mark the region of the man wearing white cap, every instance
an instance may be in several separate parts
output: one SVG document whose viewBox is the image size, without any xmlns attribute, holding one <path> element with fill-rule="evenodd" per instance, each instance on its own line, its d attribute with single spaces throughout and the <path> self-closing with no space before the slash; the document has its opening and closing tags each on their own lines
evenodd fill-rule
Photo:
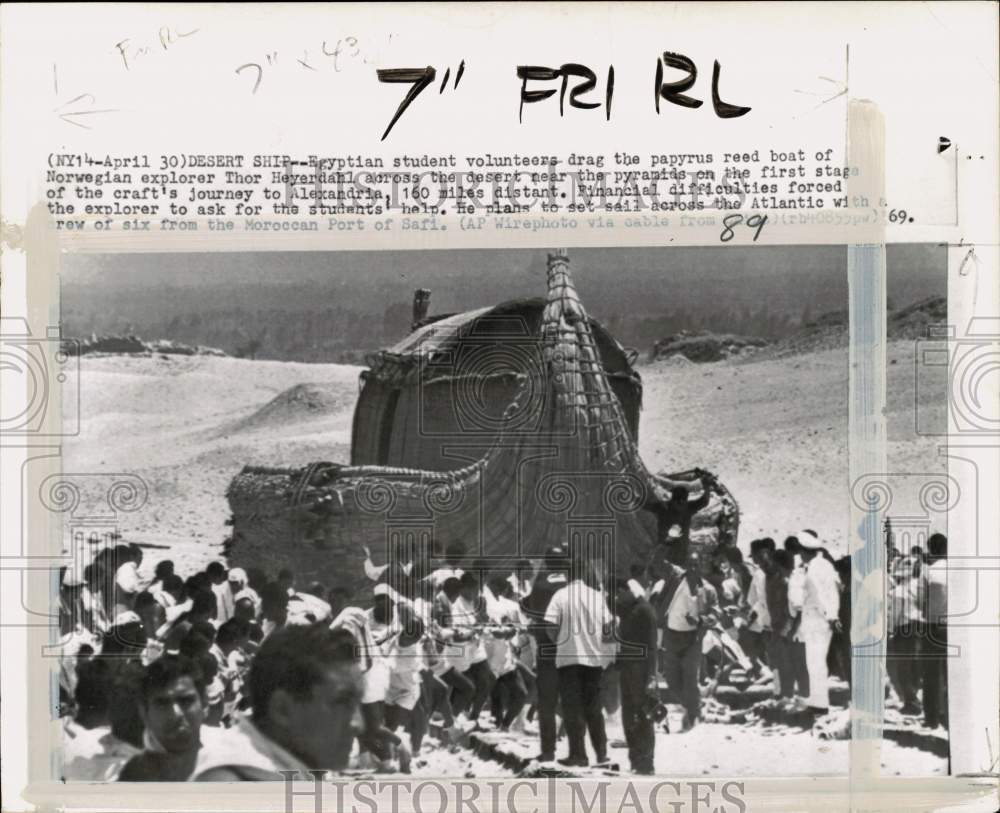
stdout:
<svg viewBox="0 0 1000 813">
<path fill-rule="evenodd" d="M 249 599 L 252 603 L 254 607 L 255 613 L 259 614 L 261 607 L 261 599 L 256 590 L 249 586 L 248 576 L 245 570 L 239 567 L 228 570 L 227 580 L 231 591 L 233 595 L 234 605 L 234 615 L 235 613 L 235 603 L 239 601 L 243 598 Z"/>
<path fill-rule="evenodd" d="M 805 644 L 806 663 L 809 679 L 809 695 L 806 699 L 806 706 L 817 715 L 827 712 L 829 705 L 829 697 L 827 657 L 831 639 L 834 631 L 839 628 L 839 578 L 834 567 L 824 554 L 822 542 L 814 531 L 804 530 L 798 536 L 802 559 L 805 564 L 805 580 L 801 619 L 795 638 Z"/>
</svg>

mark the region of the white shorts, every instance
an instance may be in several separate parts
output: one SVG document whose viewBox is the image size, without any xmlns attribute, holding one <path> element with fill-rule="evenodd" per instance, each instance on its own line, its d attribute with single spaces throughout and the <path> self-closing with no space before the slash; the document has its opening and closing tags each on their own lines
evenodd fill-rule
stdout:
<svg viewBox="0 0 1000 813">
<path fill-rule="evenodd" d="M 369 670 L 363 674 L 362 704 L 366 704 L 384 701 L 388 690 L 390 679 L 390 671 L 387 665 L 380 659 L 376 659 Z"/>
<path fill-rule="evenodd" d="M 422 687 L 419 676 L 410 674 L 410 679 L 391 680 L 385 696 L 385 703 L 403 708 L 411 711 L 420 699 Z"/>
</svg>

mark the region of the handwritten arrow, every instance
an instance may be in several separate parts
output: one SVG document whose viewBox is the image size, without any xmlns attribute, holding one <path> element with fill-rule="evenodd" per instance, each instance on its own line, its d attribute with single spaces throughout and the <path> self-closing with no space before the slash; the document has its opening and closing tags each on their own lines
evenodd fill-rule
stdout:
<svg viewBox="0 0 1000 813">
<path fill-rule="evenodd" d="M 822 106 L 829 103 L 842 96 L 846 95 L 848 88 L 847 84 L 841 81 L 820 75 L 819 79 L 839 87 L 839 89 L 828 88 L 820 92 L 814 92 L 795 89 L 794 92 L 801 94 L 813 96 L 822 96 L 834 90 L 833 94 L 822 100 L 814 109 L 817 109 Z"/>
<path fill-rule="evenodd" d="M 86 129 L 93 129 L 82 122 L 74 120 L 75 117 L 118 112 L 118 109 L 99 109 L 91 107 L 86 109 L 72 110 L 60 113 L 59 111 L 84 100 L 87 100 L 87 104 L 92 105 L 96 104 L 96 98 L 91 94 L 85 93 L 76 97 L 53 109 L 57 114 L 60 119 L 67 123 Z"/>
</svg>

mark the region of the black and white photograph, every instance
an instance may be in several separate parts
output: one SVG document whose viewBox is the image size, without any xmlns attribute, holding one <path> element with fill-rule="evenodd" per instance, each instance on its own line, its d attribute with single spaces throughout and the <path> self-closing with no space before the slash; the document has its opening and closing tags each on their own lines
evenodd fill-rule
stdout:
<svg viewBox="0 0 1000 813">
<path fill-rule="evenodd" d="M 852 631 L 847 442 L 849 365 L 847 247 L 823 246 L 113 254 L 70 254 L 62 259 L 59 318 L 64 352 L 75 357 L 78 433 L 64 442 L 65 471 L 89 473 L 62 525 L 72 561 L 59 575 L 61 775 L 66 781 L 275 781 L 282 771 L 322 771 L 329 775 L 454 777 L 815 776 L 847 773 L 851 732 Z M 872 544 L 885 545 L 885 728 L 880 767 L 887 776 L 941 776 L 949 773 L 945 606 L 948 523 L 928 486 L 949 476 L 938 447 L 946 410 L 947 371 L 923 366 L 920 349 L 947 321 L 947 251 L 934 243 L 887 247 L 887 411 L 890 470 L 922 473 L 894 481 Z M 89 499 L 117 504 L 114 524 L 77 523 Z"/>
<path fill-rule="evenodd" d="M 0 21 L 0 813 L 207 811 L 463 813 L 995 811 L 1000 803 L 1000 310 L 1000 95 L 1000 6 L 983 0 L 850 3 L 564 3 L 3 4 Z"/>
</svg>

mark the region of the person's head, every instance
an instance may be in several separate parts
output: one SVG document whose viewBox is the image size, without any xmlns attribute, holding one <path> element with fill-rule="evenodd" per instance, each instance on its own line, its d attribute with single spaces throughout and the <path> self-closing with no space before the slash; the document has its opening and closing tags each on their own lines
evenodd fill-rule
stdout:
<svg viewBox="0 0 1000 813">
<path fill-rule="evenodd" d="M 738 574 L 743 571 L 745 567 L 742 552 L 736 546 L 720 546 L 715 549 L 714 555 L 715 565 L 718 571 L 725 577 L 733 576 Z"/>
<path fill-rule="evenodd" d="M 724 554 L 730 548 L 717 548 L 714 552 L 712 556 L 714 567 L 722 577 L 726 578 L 732 575 L 733 570 L 730 558 Z"/>
<path fill-rule="evenodd" d="M 140 617 L 144 617 L 144 613 L 147 613 L 152 606 L 159 606 L 154 596 L 147 590 L 143 590 L 136 595 L 134 606 L 134 610 Z"/>
<path fill-rule="evenodd" d="M 217 607 L 216 596 L 211 590 L 201 589 L 196 589 L 191 596 L 192 604 L 189 614 L 189 619 L 193 624 L 202 621 L 209 621 L 216 617 Z"/>
<path fill-rule="evenodd" d="M 638 600 L 632 591 L 627 580 L 623 579 L 615 579 L 615 604 L 617 609 L 621 612 L 626 611 L 633 607 Z"/>
<path fill-rule="evenodd" d="M 219 585 L 224 583 L 227 579 L 227 571 L 224 565 L 218 561 L 213 561 L 207 566 L 205 571 L 210 580 L 213 585 Z"/>
<path fill-rule="evenodd" d="M 472 603 L 476 601 L 480 593 L 480 589 L 479 580 L 471 573 L 463 573 L 460 579 L 460 584 L 459 593 L 465 601 Z"/>
<path fill-rule="evenodd" d="M 818 555 L 819 555 L 822 547 L 822 543 L 817 533 L 811 529 L 805 529 L 798 535 L 799 549 L 799 554 L 803 561 L 808 563 Z"/>
<path fill-rule="evenodd" d="M 276 743 L 297 756 L 312 770 L 340 770 L 346 765 L 359 721 L 358 713 L 361 694 L 361 678 L 356 662 L 356 639 L 345 629 L 331 630 L 321 625 L 285 627 L 274 632 L 264 641 L 251 664 L 248 681 L 254 724 Z"/>
<path fill-rule="evenodd" d="M 186 594 L 186 587 L 183 579 L 178 575 L 172 573 L 163 577 L 162 584 L 162 589 L 172 597 L 176 602 L 180 603 L 184 601 Z"/>
<path fill-rule="evenodd" d="M 445 561 L 450 567 L 455 568 L 461 564 L 465 556 L 466 550 L 465 545 L 460 542 L 453 542 L 448 545 L 445 550 Z"/>
<path fill-rule="evenodd" d="M 280 587 L 286 590 L 294 588 L 295 578 L 293 571 L 287 568 L 283 568 L 278 572 L 277 582 Z"/>
<path fill-rule="evenodd" d="M 794 567 L 794 559 L 792 555 L 788 550 L 782 549 L 775 551 L 772 557 L 772 561 L 775 571 L 786 576 L 790 575 Z"/>
<path fill-rule="evenodd" d="M 887 549 L 887 562 L 890 564 L 900 557 L 902 554 L 898 547 L 892 544 L 890 544 Z"/>
<path fill-rule="evenodd" d="M 112 695 L 112 670 L 107 660 L 99 658 L 78 662 L 76 669 L 77 681 L 74 697 L 76 708 L 75 720 L 86 728 L 92 728 L 105 723 L 108 718 Z"/>
<path fill-rule="evenodd" d="M 802 546 L 797 536 L 793 535 L 788 535 L 783 542 L 783 549 L 791 554 L 793 557 L 801 552 Z"/>
<path fill-rule="evenodd" d="M 238 619 L 245 622 L 251 622 L 255 620 L 256 616 L 256 610 L 253 602 L 250 598 L 244 597 L 234 601 L 234 618 Z"/>
<path fill-rule="evenodd" d="M 459 579 L 453 576 L 449 577 L 443 582 L 442 589 L 445 595 L 449 601 L 454 602 L 459 596 L 461 592 L 461 583 Z"/>
<path fill-rule="evenodd" d="M 683 485 L 678 485 L 671 489 L 671 501 L 683 503 L 687 501 L 690 493 L 688 487 Z"/>
<path fill-rule="evenodd" d="M 494 574 L 489 577 L 488 584 L 491 592 L 498 598 L 508 596 L 512 591 L 512 586 L 508 580 L 501 574 Z"/>
<path fill-rule="evenodd" d="M 521 578 L 530 578 L 533 573 L 533 567 L 531 561 L 525 558 L 523 558 L 518 560 L 515 567 L 517 575 Z"/>
<path fill-rule="evenodd" d="M 938 533 L 933 533 L 928 540 L 928 548 L 929 558 L 934 561 L 947 558 L 947 538 L 944 534 Z"/>
<path fill-rule="evenodd" d="M 772 566 L 772 558 L 776 548 L 776 544 L 772 538 L 766 536 L 766 538 L 755 540 L 751 543 L 751 552 L 750 557 L 752 561 L 764 570 L 769 570 Z"/>
<path fill-rule="evenodd" d="M 139 712 L 146 729 L 167 753 L 177 755 L 187 753 L 199 747 L 200 729 L 205 717 L 205 685 L 203 675 L 195 662 L 185 656 L 168 654 L 157 659 L 146 667 L 141 684 Z"/>
<path fill-rule="evenodd" d="M 202 673 L 205 685 L 208 687 L 217 676 L 219 671 L 219 666 L 218 662 L 214 656 L 207 652 L 202 653 L 191 657 L 195 662 L 197 667 Z"/>
<path fill-rule="evenodd" d="M 331 607 L 332 615 L 334 618 L 346 607 L 349 596 L 349 591 L 344 587 L 339 585 L 331 588 L 327 596 L 327 600 Z"/>
<path fill-rule="evenodd" d="M 640 563 L 633 563 L 629 569 L 629 574 L 631 579 L 640 580 L 644 577 L 645 571 L 645 567 Z"/>
<path fill-rule="evenodd" d="M 686 572 L 689 577 L 701 577 L 704 567 L 704 559 L 701 553 L 692 547 L 687 553 L 685 561 L 685 568 Z"/>
<path fill-rule="evenodd" d="M 166 559 L 158 562 L 155 568 L 154 573 L 155 580 L 162 583 L 165 578 L 174 575 L 174 564 L 172 560 Z"/>
<path fill-rule="evenodd" d="M 137 544 L 133 543 L 129 545 L 130 553 L 130 558 L 138 567 L 142 563 L 144 556 L 143 549 Z"/>
<path fill-rule="evenodd" d="M 246 623 L 235 618 L 231 618 L 220 626 L 216 634 L 215 642 L 224 655 L 228 655 L 241 646 L 245 642 L 249 635 L 249 631 Z"/>
<path fill-rule="evenodd" d="M 387 590 L 381 590 L 374 595 L 373 616 L 376 622 L 383 624 L 387 624 L 391 622 L 395 605 L 392 597 Z"/>
<path fill-rule="evenodd" d="M 318 581 L 314 581 L 309 583 L 306 589 L 306 593 L 321 599 L 326 595 L 327 590 L 324 584 Z"/>
<path fill-rule="evenodd" d="M 241 568 L 233 568 L 228 571 L 227 576 L 230 588 L 234 595 L 248 586 L 248 577 L 246 571 Z"/>
</svg>

